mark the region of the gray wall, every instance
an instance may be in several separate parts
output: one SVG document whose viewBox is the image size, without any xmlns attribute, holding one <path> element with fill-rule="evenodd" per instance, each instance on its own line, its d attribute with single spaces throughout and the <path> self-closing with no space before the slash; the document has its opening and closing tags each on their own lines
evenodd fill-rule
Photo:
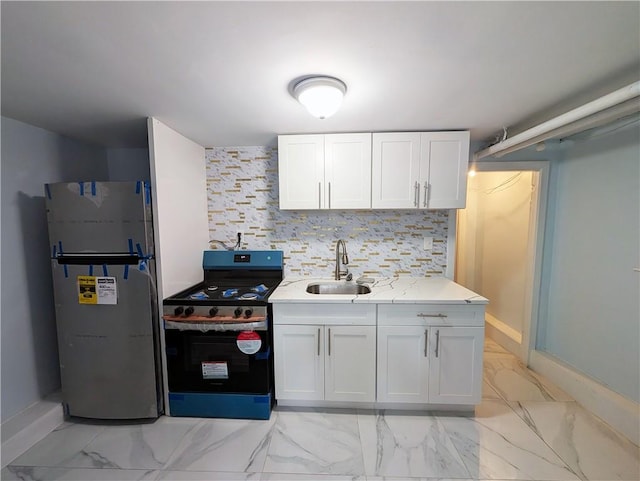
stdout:
<svg viewBox="0 0 640 481">
<path fill-rule="evenodd" d="M 107 154 L 103 148 L 75 141 L 24 123 L 1 117 L 1 201 L 2 230 L 1 235 L 1 382 L 2 422 L 60 387 L 57 347 L 43 184 L 49 182 L 91 180 L 108 180 Z"/>
<path fill-rule="evenodd" d="M 134 181 L 141 180 L 150 181 L 150 173 L 149 152 L 147 148 L 134 148 L 130 149 L 122 148 L 109 148 L 107 151 L 108 172 L 110 181 Z"/>
<path fill-rule="evenodd" d="M 580 140 L 564 151 L 562 157 L 552 163 L 548 222 L 545 240 L 545 262 L 542 280 L 543 288 L 537 348 L 549 353 L 633 401 L 640 402 L 640 308 L 638 297 L 640 290 L 640 274 L 632 269 L 640 267 L 640 129 L 636 126 L 588 140 Z"/>
</svg>

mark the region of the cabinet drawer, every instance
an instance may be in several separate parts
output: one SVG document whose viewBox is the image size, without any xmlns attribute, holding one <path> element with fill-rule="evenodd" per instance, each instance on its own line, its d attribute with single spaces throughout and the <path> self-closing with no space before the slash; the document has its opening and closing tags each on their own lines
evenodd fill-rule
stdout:
<svg viewBox="0 0 640 481">
<path fill-rule="evenodd" d="M 353 304 L 331 303 L 320 303 L 282 304 L 273 304 L 274 324 L 293 325 L 371 325 L 376 326 L 376 308 L 375 304 Z"/>
<path fill-rule="evenodd" d="M 392 305 L 378 305 L 378 326 L 385 326 L 403 325 L 408 326 L 414 325 L 427 326 L 432 325 L 445 326 L 484 326 L 484 305 L 430 304 L 422 304 Z"/>
</svg>

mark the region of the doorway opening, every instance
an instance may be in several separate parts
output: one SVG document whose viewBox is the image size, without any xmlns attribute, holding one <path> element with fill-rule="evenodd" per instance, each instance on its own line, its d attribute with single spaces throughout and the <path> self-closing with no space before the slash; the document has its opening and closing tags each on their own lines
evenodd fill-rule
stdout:
<svg viewBox="0 0 640 481">
<path fill-rule="evenodd" d="M 480 162 L 476 164 L 476 175 L 468 179 L 466 208 L 457 212 L 455 281 L 489 299 L 485 315 L 487 336 L 528 364 L 529 352 L 534 349 L 538 312 L 538 305 L 548 178 L 548 162 Z"/>
</svg>

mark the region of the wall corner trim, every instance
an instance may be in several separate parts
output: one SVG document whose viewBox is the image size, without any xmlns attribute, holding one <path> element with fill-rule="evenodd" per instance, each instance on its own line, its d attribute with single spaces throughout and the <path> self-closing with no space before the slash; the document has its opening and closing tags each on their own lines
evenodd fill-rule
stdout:
<svg viewBox="0 0 640 481">
<path fill-rule="evenodd" d="M 54 394 L 35 403 L 1 424 L 2 438 L 1 453 L 2 469 L 12 462 L 64 422 L 64 412 L 59 392 Z"/>
<path fill-rule="evenodd" d="M 640 404 L 626 398 L 572 368 L 553 356 L 540 351 L 531 351 L 529 368 L 549 379 L 570 395 L 585 408 L 604 421 L 636 445 L 640 445 Z"/>
</svg>

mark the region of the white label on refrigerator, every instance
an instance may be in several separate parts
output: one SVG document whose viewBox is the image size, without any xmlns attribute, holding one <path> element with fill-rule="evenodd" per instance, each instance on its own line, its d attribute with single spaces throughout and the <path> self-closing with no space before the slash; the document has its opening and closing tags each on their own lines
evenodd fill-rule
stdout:
<svg viewBox="0 0 640 481">
<path fill-rule="evenodd" d="M 113 305 L 117 304 L 117 285 L 115 277 L 96 277 L 97 303 L 100 304 L 109 304 Z"/>
<path fill-rule="evenodd" d="M 202 371 L 203 379 L 229 379 L 227 362 L 221 361 L 206 361 L 201 363 L 202 367 Z"/>
</svg>

